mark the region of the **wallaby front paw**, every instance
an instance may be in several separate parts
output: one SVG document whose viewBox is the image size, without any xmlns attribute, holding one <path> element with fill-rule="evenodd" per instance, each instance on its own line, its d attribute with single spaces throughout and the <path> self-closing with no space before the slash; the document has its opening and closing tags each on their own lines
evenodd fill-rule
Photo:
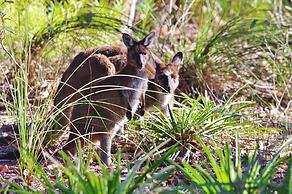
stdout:
<svg viewBox="0 0 292 194">
<path fill-rule="evenodd" d="M 142 109 L 140 111 L 140 116 L 144 116 L 145 115 L 145 111 L 146 110 Z"/>
<path fill-rule="evenodd" d="M 131 111 L 127 111 L 126 115 L 128 120 L 130 120 L 134 117 L 133 116 Z"/>
</svg>

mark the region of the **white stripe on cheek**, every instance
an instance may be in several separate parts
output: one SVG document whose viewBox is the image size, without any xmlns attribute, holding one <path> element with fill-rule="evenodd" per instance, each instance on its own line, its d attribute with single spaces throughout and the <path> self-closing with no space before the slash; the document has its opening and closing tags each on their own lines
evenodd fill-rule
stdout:
<svg viewBox="0 0 292 194">
<path fill-rule="evenodd" d="M 171 72 L 169 71 L 164 71 L 164 73 L 166 76 L 170 76 L 171 74 Z"/>
<path fill-rule="evenodd" d="M 146 59 L 146 55 L 140 54 L 140 60 L 143 65 L 146 64 L 147 60 Z"/>
<path fill-rule="evenodd" d="M 170 91 L 168 92 L 172 93 L 173 91 L 174 85 L 174 81 L 176 80 L 172 80 L 174 79 L 170 77 L 172 76 L 168 76 L 168 85 L 170 89 Z"/>
</svg>

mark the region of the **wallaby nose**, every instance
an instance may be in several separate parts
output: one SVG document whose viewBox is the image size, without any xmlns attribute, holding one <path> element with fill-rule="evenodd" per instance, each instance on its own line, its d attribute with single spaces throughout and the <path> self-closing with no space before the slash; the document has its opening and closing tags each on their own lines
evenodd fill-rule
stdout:
<svg viewBox="0 0 292 194">
<path fill-rule="evenodd" d="M 138 68 L 141 69 L 143 68 L 143 63 L 141 62 L 138 63 Z"/>
<path fill-rule="evenodd" d="M 138 69 L 139 68 L 141 69 L 144 68 L 145 63 L 146 65 L 147 59 L 147 58 L 145 54 L 139 54 L 139 60 L 140 58 L 138 66 L 139 65 Z"/>
</svg>

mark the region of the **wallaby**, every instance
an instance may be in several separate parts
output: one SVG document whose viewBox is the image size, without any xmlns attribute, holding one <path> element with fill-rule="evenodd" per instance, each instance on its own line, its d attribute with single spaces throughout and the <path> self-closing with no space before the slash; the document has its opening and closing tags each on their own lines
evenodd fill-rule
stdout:
<svg viewBox="0 0 292 194">
<path fill-rule="evenodd" d="M 80 99 L 84 92 L 80 90 L 81 88 L 94 80 L 97 80 L 105 76 L 111 75 L 115 74 L 119 72 L 126 66 L 127 60 L 127 49 L 123 46 L 107 46 L 99 48 L 88 49 L 76 55 L 71 63 L 64 73 L 59 84 L 54 101 L 54 113 L 58 113 L 55 119 L 55 123 L 51 130 L 47 133 L 44 142 L 45 146 L 50 142 L 57 140 L 69 125 L 74 102 L 79 99 Z M 149 75 L 153 75 L 149 78 L 154 78 L 155 70 L 152 64 L 147 63 L 147 71 Z"/>
<path fill-rule="evenodd" d="M 44 145 L 48 144 L 52 140 L 56 140 L 64 131 L 64 130 L 69 124 L 73 108 L 73 104 L 76 100 L 80 99 L 83 94 L 80 89 L 86 85 L 90 87 L 88 84 L 105 76 L 111 75 L 115 74 L 120 71 L 126 66 L 127 58 L 126 54 L 127 52 L 125 48 L 121 46 L 106 46 L 101 48 L 89 49 L 76 55 L 71 63 L 64 73 L 59 84 L 54 101 L 54 113 L 57 113 L 55 120 L 56 121 L 51 131 L 48 132 L 44 140 Z"/>
<path fill-rule="evenodd" d="M 94 55 L 84 59 L 84 53 L 79 53 L 74 59 L 68 68 L 64 73 L 59 84 L 54 101 L 54 113 L 56 113 L 55 123 L 51 130 L 46 135 L 44 142 L 45 145 L 52 140 L 54 140 L 58 137 L 63 133 L 65 128 L 69 124 L 74 102 L 81 98 L 83 94 L 80 89 L 86 85 L 86 87 L 90 87 L 90 83 L 94 80 L 99 79 L 102 77 L 114 74 L 116 74 L 116 70 L 113 66 L 107 57 L 101 54 Z"/>
<path fill-rule="evenodd" d="M 155 107 L 159 109 L 167 116 L 169 115 L 168 105 L 171 105 L 174 97 L 175 90 L 177 89 L 179 82 L 179 69 L 183 59 L 183 52 L 179 52 L 174 55 L 171 63 L 166 64 L 161 61 L 157 56 L 153 55 L 153 59 L 156 67 L 156 71 L 154 79 L 150 79 L 148 83 L 148 87 L 146 93 L 145 106 L 145 110 L 150 112 L 155 111 Z"/>
<path fill-rule="evenodd" d="M 131 118 L 137 109 L 140 102 L 142 103 L 142 110 L 145 102 L 145 92 L 147 88 L 147 78 L 148 78 L 145 67 L 148 62 L 149 52 L 147 48 L 151 43 L 155 33 L 151 33 L 139 42 L 127 34 L 123 34 L 123 41 L 127 48 L 127 62 L 125 67 L 120 72 L 115 75 L 112 75 L 100 81 L 94 81 L 89 88 L 85 87 L 83 94 L 85 95 L 80 99 L 78 104 L 74 105 L 71 118 L 70 132 L 68 142 L 63 148 L 64 151 L 67 151 L 74 155 L 76 151 L 76 141 L 79 137 L 82 147 L 85 142 L 85 138 L 95 143 L 100 142 L 100 157 L 103 162 L 108 165 L 111 161 L 110 158 L 111 144 L 112 140 L 119 128 L 125 124 L 126 120 Z"/>
</svg>

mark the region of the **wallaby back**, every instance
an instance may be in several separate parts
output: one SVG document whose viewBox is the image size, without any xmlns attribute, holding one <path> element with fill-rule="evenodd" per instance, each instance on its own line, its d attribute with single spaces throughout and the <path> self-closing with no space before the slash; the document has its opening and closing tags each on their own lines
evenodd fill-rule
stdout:
<svg viewBox="0 0 292 194">
<path fill-rule="evenodd" d="M 148 61 L 149 53 L 147 47 L 151 44 L 154 34 L 150 32 L 142 41 L 137 41 L 128 34 L 123 34 L 123 41 L 127 48 L 127 61 L 126 65 L 118 74 L 110 76 L 100 81 L 93 82 L 90 88 L 89 88 L 84 92 L 85 96 L 79 99 L 78 103 L 74 106 L 72 114 L 68 143 L 62 149 L 74 154 L 76 150 L 76 139 L 80 139 L 82 146 L 85 142 L 85 138 L 90 141 L 95 143 L 99 142 L 101 151 L 101 160 L 106 164 L 110 164 L 110 155 L 111 141 L 117 131 L 136 110 L 140 102 L 144 103 L 145 92 L 147 88 L 147 75 L 145 67 Z"/>
</svg>

